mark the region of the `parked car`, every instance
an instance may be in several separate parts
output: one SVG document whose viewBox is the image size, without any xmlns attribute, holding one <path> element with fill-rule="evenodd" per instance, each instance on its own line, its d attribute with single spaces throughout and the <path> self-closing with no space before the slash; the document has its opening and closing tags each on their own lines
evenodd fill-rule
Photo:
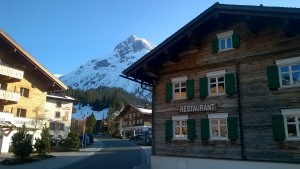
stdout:
<svg viewBox="0 0 300 169">
<path fill-rule="evenodd" d="M 135 136 L 131 138 L 130 137 L 130 141 L 134 141 L 136 144 L 141 145 L 151 145 L 152 138 L 149 136 L 146 137 L 146 139 L 144 135 L 138 135 L 136 136 Z"/>
</svg>

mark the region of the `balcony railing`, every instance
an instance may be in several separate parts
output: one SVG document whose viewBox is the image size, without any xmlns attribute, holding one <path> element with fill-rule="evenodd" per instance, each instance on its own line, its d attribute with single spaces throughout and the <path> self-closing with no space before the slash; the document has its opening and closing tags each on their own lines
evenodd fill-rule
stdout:
<svg viewBox="0 0 300 169">
<path fill-rule="evenodd" d="M 0 64 L 0 75 L 2 75 L 18 79 L 21 79 L 19 80 L 23 79 L 24 73 L 24 71 L 19 70 L 9 67 L 5 65 Z"/>
<path fill-rule="evenodd" d="M 17 93 L 8 91 L 1 89 L 0 90 L 0 99 L 3 100 L 17 102 L 20 100 L 20 93 Z"/>
</svg>

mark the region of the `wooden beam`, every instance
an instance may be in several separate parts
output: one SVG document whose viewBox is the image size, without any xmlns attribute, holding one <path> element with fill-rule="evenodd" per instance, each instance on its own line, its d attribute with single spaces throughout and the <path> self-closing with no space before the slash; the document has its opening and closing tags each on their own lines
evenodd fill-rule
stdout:
<svg viewBox="0 0 300 169">
<path fill-rule="evenodd" d="M 214 18 L 218 28 L 224 30 L 227 28 L 227 24 L 226 23 L 225 18 L 222 17 L 221 14 L 220 14 L 216 12 L 215 14 L 214 12 Z"/>
<path fill-rule="evenodd" d="M 158 77 L 157 73 L 156 72 L 157 69 L 154 68 L 146 64 L 143 66 L 143 70 L 145 73 L 145 75 L 149 76 L 149 77 L 157 79 Z"/>
<path fill-rule="evenodd" d="M 198 47 L 201 45 L 201 40 L 200 36 L 197 35 L 193 32 L 188 32 L 187 35 L 186 35 L 189 42 L 190 43 L 195 46 Z"/>
<path fill-rule="evenodd" d="M 283 26 L 282 28 L 285 33 L 286 36 L 288 37 L 292 37 L 296 34 L 293 33 L 295 32 L 290 22 L 289 18 L 285 18 L 282 20 Z"/>
<path fill-rule="evenodd" d="M 252 17 L 248 15 L 249 16 L 245 16 L 245 18 L 248 28 L 252 33 L 256 35 L 258 31 L 258 25 L 254 23 L 253 17 Z"/>
<path fill-rule="evenodd" d="M 167 60 L 177 63 L 176 62 L 180 61 L 179 60 L 178 54 L 177 54 L 173 52 L 168 49 L 165 49 L 164 52 L 165 55 Z"/>
</svg>

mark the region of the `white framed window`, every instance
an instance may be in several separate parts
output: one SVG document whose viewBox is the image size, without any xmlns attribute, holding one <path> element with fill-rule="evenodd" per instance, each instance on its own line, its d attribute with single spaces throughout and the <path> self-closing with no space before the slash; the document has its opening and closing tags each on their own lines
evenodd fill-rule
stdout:
<svg viewBox="0 0 300 169">
<path fill-rule="evenodd" d="M 225 93 L 225 77 L 226 71 L 224 70 L 220 70 L 222 71 L 218 71 L 207 73 L 206 75 L 208 78 L 208 87 L 209 95 L 224 95 Z"/>
<path fill-rule="evenodd" d="M 172 116 L 173 126 L 173 139 L 176 140 L 186 140 L 187 138 L 188 131 L 187 127 L 187 123 L 188 115 L 182 115 L 180 116 Z"/>
<path fill-rule="evenodd" d="M 174 78 L 173 77 L 172 82 L 173 88 L 172 86 L 173 92 L 173 99 L 186 99 L 187 97 L 187 89 L 186 84 L 187 76 L 184 77 Z"/>
<path fill-rule="evenodd" d="M 217 113 L 215 114 L 208 114 L 209 122 L 210 138 L 212 140 L 228 140 L 228 134 L 227 121 L 228 113 Z"/>
<path fill-rule="evenodd" d="M 296 58 L 292 58 L 279 60 L 276 61 L 276 65 L 278 66 L 279 75 L 280 87 L 289 87 L 300 86 L 300 57 L 294 57 Z"/>
<path fill-rule="evenodd" d="M 300 139 L 300 109 L 282 109 L 281 112 L 284 118 L 284 123 L 286 139 L 289 140 L 295 140 L 299 141 Z"/>
<path fill-rule="evenodd" d="M 233 30 L 225 32 L 224 32 L 217 34 L 218 41 L 219 51 L 220 52 L 233 49 L 233 44 L 232 40 Z"/>
</svg>

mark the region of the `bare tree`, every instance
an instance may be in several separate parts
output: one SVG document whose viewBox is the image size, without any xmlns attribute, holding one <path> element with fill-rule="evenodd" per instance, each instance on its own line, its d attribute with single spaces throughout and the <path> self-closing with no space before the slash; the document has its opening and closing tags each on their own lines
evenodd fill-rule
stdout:
<svg viewBox="0 0 300 169">
<path fill-rule="evenodd" d="M 33 126 L 34 126 L 33 131 L 32 143 L 34 140 L 34 136 L 37 130 L 41 130 L 43 127 L 45 118 L 45 114 L 42 106 L 40 105 L 36 107 L 35 107 L 32 111 L 34 115 L 32 122 Z"/>
</svg>

